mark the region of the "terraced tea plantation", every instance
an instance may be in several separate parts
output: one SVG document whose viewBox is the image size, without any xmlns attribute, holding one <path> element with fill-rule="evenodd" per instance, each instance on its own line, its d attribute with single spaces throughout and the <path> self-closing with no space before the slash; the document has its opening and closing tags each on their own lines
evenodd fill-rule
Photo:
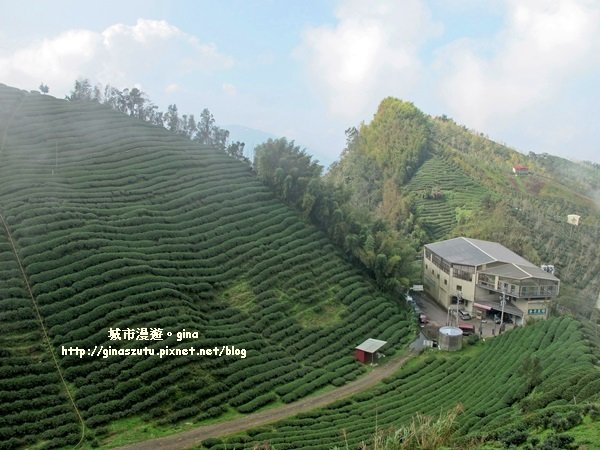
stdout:
<svg viewBox="0 0 600 450">
<path fill-rule="evenodd" d="M 418 412 L 434 416 L 451 409 L 460 402 L 464 407 L 464 412 L 459 415 L 457 433 L 465 443 L 476 436 L 494 440 L 528 427 L 542 426 L 576 398 L 579 406 L 583 409 L 591 402 L 600 402 L 600 373 L 593 363 L 598 360 L 582 333 L 581 323 L 569 318 L 558 318 L 517 329 L 485 343 L 479 351 L 469 355 L 438 353 L 414 361 L 378 387 L 323 409 L 314 411 L 280 422 L 274 426 L 251 430 L 243 435 L 204 442 L 210 449 L 239 448 L 256 448 L 255 445 L 268 441 L 276 449 L 307 448 L 315 449 L 348 448 L 360 448 L 361 443 L 369 442 L 376 428 L 383 430 L 407 423 Z M 523 371 L 526 357 L 538 356 L 542 367 L 541 379 L 533 395 L 528 394 L 529 373 Z"/>
<path fill-rule="evenodd" d="M 368 337 L 388 340 L 388 354 L 412 341 L 415 327 L 407 311 L 375 289 L 365 277 L 342 259 L 324 236 L 277 200 L 253 175 L 249 167 L 219 152 L 93 103 L 72 103 L 0 85 L 0 212 L 8 227 L 0 227 L 0 340 L 0 448 L 17 448 L 40 443 L 45 449 L 78 443 L 81 435 L 80 413 L 85 423 L 85 442 L 102 441 L 107 423 L 136 414 L 157 425 L 216 418 L 226 412 L 246 413 L 277 402 L 291 402 L 325 386 L 338 386 L 359 376 L 365 369 L 352 359 L 352 348 Z M 247 357 L 141 356 L 82 357 L 62 354 L 62 345 L 90 349 L 150 348 L 154 350 L 232 346 L 247 351 Z M 136 331 L 134 340 L 109 340 L 108 328 Z M 199 338 L 176 341 L 177 331 L 198 331 Z M 162 339 L 142 339 L 145 330 L 163 329 Z M 43 342 L 46 329 L 52 350 Z M 71 405 L 66 386 L 74 399 L 76 409 Z"/>
<path fill-rule="evenodd" d="M 439 156 L 434 156 L 422 164 L 407 186 L 408 191 L 416 193 L 417 214 L 428 230 L 432 240 L 438 240 L 446 238 L 458 222 L 460 214 L 459 209 L 464 210 L 466 214 L 479 208 L 481 199 L 485 193 L 485 189 L 478 185 L 458 168 L 449 163 Z"/>
</svg>

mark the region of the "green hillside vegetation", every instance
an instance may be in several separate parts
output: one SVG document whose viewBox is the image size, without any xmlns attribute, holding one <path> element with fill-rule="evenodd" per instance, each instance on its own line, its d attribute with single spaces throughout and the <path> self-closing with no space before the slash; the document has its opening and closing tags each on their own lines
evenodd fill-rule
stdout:
<svg viewBox="0 0 600 450">
<path fill-rule="evenodd" d="M 398 297 L 403 295 L 409 283 L 409 279 L 416 276 L 411 263 L 414 259 L 414 252 L 402 231 L 385 229 L 382 223 L 361 216 L 359 211 L 349 202 L 350 198 L 347 192 L 329 183 L 321 177 L 322 167 L 297 145 L 282 138 L 268 141 L 256 147 L 254 165 L 258 178 L 280 198 L 299 212 L 327 234 L 332 242 L 342 249 L 346 258 L 362 269 L 376 281 L 378 287 Z"/>
<path fill-rule="evenodd" d="M 388 356 L 414 338 L 415 325 L 410 314 L 343 258 L 325 235 L 276 198 L 245 165 L 215 146 L 206 146 L 87 99 L 65 101 L 0 85 L 0 213 L 8 226 L 0 234 L 0 324 L 2 344 L 0 360 L 0 448 L 40 447 L 51 448 L 72 445 L 80 440 L 81 426 L 66 393 L 68 387 L 85 422 L 85 446 L 104 442 L 111 422 L 136 417 L 166 433 L 183 420 L 193 423 L 237 413 L 246 413 L 281 402 L 290 402 L 326 386 L 338 386 L 361 375 L 366 370 L 351 357 L 351 349 L 368 337 L 388 340 Z M 247 357 L 94 357 L 62 356 L 62 345 L 84 348 L 174 348 L 230 346 L 247 350 Z M 163 329 L 162 340 L 109 340 L 108 328 L 124 330 Z M 199 331 L 199 339 L 176 341 L 176 331 Z M 44 329 L 51 340 L 51 350 L 43 342 Z M 34 300 L 39 306 L 42 323 L 36 319 Z M 16 255 L 9 243 L 8 231 L 15 242 Z M 20 260 L 26 273 L 26 281 L 17 266 Z M 33 301 L 26 290 L 25 281 L 31 286 Z M 52 350 L 60 367 L 53 366 Z"/>
<path fill-rule="evenodd" d="M 407 191 L 413 194 L 416 216 L 419 217 L 429 235 L 433 240 L 439 240 L 450 234 L 457 225 L 472 221 L 474 214 L 482 209 L 482 202 L 486 194 L 486 190 L 464 174 L 461 170 L 439 156 L 433 156 L 423 164 L 406 186 Z"/>
<path fill-rule="evenodd" d="M 380 105 L 372 121 L 348 132 L 347 145 L 339 161 L 333 164 L 323 180 L 325 184 L 346 193 L 340 209 L 363 225 L 397 235 L 416 255 L 425 243 L 463 235 L 499 242 L 537 264 L 554 264 L 557 268 L 566 294 L 559 300 L 563 306 L 588 318 L 600 288 L 600 261 L 595 250 L 600 234 L 600 168 L 597 164 L 572 162 L 544 154 L 522 154 L 457 124 L 445 116 L 434 118 L 426 116 L 411 104 L 388 97 Z M 531 172 L 527 175 L 515 176 L 511 168 L 516 164 L 527 165 Z M 577 227 L 567 224 L 567 214 L 579 214 L 583 222 Z"/>
<path fill-rule="evenodd" d="M 483 448 L 485 443 L 503 448 L 539 443 L 539 436 L 565 432 L 581 424 L 598 424 L 600 419 L 600 372 L 598 368 L 598 354 L 594 352 L 580 323 L 569 317 L 552 319 L 514 330 L 499 337 L 454 354 L 442 353 L 434 350 L 412 361 L 378 387 L 354 396 L 325 408 L 300 415 L 274 425 L 251 430 L 242 435 L 206 442 L 205 446 L 214 449 L 237 448 L 253 448 L 265 442 L 278 449 L 292 448 L 335 449 L 372 447 L 373 439 L 388 446 L 376 447 L 389 450 L 406 448 L 419 449 L 436 449 L 442 444 L 452 448 Z M 419 414 L 436 417 L 446 410 L 457 416 L 453 424 L 431 422 L 421 430 L 422 436 L 435 430 L 436 446 L 424 446 L 408 439 L 411 421 Z M 441 430 L 446 438 L 444 443 L 440 442 Z M 580 443 L 584 444 L 586 438 L 582 436 Z"/>
</svg>

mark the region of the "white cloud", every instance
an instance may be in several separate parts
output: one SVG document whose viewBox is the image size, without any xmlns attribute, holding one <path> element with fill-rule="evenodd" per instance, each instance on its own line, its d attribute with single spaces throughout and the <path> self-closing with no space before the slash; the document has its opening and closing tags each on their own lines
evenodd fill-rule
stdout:
<svg viewBox="0 0 600 450">
<path fill-rule="evenodd" d="M 333 26 L 327 25 L 306 29 L 301 44 L 294 53 L 306 63 L 312 80 L 318 91 L 325 99 L 330 111 L 338 116 L 354 120 L 363 119 L 368 114 L 372 114 L 376 106 L 383 97 L 389 95 L 408 97 L 412 86 L 416 84 L 423 69 L 418 53 L 420 44 L 440 30 L 433 22 L 428 9 L 419 0 L 365 2 L 361 0 L 346 0 L 341 3 L 336 11 L 337 23 Z"/>
<path fill-rule="evenodd" d="M 233 97 L 237 95 L 237 91 L 236 87 L 233 84 L 229 83 L 223 83 L 222 85 L 222 89 L 225 94 L 229 96 Z"/>
<path fill-rule="evenodd" d="M 451 115 L 470 127 L 482 130 L 521 126 L 528 113 L 536 114 L 540 108 L 546 108 L 557 98 L 567 82 L 583 72 L 599 68 L 598 53 L 600 49 L 600 9 L 597 3 L 584 0 L 534 0 L 528 1 L 508 0 L 506 24 L 499 34 L 486 41 L 459 40 L 439 50 L 436 67 L 440 81 L 438 87 L 440 97 L 447 106 Z"/>
<path fill-rule="evenodd" d="M 172 94 L 177 92 L 182 88 L 176 83 L 169 83 L 165 88 L 165 93 L 168 94 Z"/>
<path fill-rule="evenodd" d="M 165 21 L 139 19 L 135 25 L 114 24 L 100 32 L 79 29 L 66 31 L 54 37 L 0 55 L 0 78 L 4 83 L 28 89 L 35 89 L 41 81 L 49 85 L 52 94 L 59 96 L 67 93 L 71 89 L 75 79 L 85 77 L 92 81 L 124 87 L 150 79 L 154 72 L 169 72 L 170 76 L 195 71 L 207 71 L 225 69 L 233 65 L 232 58 L 220 53 L 214 44 L 202 42 Z"/>
</svg>

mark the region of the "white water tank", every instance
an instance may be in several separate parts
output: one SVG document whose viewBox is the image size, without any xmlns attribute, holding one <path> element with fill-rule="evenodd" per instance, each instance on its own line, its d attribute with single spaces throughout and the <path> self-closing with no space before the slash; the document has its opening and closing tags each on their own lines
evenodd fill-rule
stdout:
<svg viewBox="0 0 600 450">
<path fill-rule="evenodd" d="M 456 351 L 462 349 L 462 342 L 463 332 L 460 328 L 448 326 L 444 326 L 439 329 L 438 345 L 440 350 L 451 351 Z"/>
</svg>

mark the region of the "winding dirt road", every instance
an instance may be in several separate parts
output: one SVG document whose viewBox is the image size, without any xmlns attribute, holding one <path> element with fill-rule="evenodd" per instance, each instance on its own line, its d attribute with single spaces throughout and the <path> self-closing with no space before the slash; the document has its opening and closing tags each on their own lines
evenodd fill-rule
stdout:
<svg viewBox="0 0 600 450">
<path fill-rule="evenodd" d="M 317 408 L 322 407 L 341 399 L 365 390 L 391 375 L 404 364 L 410 356 L 404 356 L 377 367 L 367 374 L 348 384 L 316 396 L 305 398 L 289 404 L 251 414 L 229 421 L 202 426 L 191 430 L 164 437 L 144 441 L 118 448 L 122 450 L 174 450 L 185 449 L 199 444 L 202 440 L 212 437 L 220 437 L 241 432 L 248 429 L 274 422 Z"/>
</svg>

